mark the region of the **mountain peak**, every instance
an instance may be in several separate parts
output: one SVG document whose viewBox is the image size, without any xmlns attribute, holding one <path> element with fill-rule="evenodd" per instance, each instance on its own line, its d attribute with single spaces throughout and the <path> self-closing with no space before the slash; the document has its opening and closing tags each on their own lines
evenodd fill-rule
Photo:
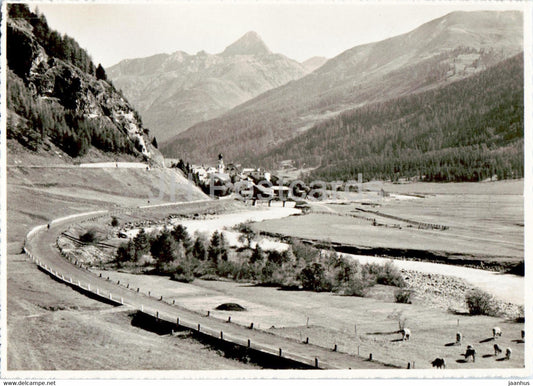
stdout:
<svg viewBox="0 0 533 386">
<path fill-rule="evenodd" d="M 259 55 L 270 54 L 271 52 L 261 38 L 255 31 L 250 31 L 245 34 L 239 39 L 225 49 L 222 54 L 225 55 Z"/>
</svg>

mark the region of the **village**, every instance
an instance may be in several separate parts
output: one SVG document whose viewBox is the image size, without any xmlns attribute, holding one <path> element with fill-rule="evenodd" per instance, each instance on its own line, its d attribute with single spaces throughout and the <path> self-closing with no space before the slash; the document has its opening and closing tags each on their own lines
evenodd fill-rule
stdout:
<svg viewBox="0 0 533 386">
<path fill-rule="evenodd" d="M 246 168 L 239 164 L 231 163 L 225 164 L 222 153 L 218 155 L 218 164 L 214 166 L 185 164 L 183 160 L 167 159 L 166 162 L 168 166 L 179 169 L 207 194 L 213 197 L 227 196 L 233 193 L 239 198 L 246 200 L 278 200 L 284 203 L 289 200 L 300 200 L 308 197 L 311 190 L 303 181 L 281 178 L 274 174 L 261 168 Z M 282 166 L 290 167 L 290 161 L 286 161 Z"/>
</svg>

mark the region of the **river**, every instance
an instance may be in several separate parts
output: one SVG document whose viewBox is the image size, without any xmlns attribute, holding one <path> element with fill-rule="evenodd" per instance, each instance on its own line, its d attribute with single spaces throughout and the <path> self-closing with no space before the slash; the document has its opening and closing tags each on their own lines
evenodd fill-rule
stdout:
<svg viewBox="0 0 533 386">
<path fill-rule="evenodd" d="M 524 288 L 524 277 L 509 274 L 505 274 L 460 266 L 408 260 L 394 260 L 394 265 L 401 269 L 410 270 L 431 274 L 437 274 L 460 278 L 504 301 L 523 306 L 525 297 Z M 216 230 L 227 229 L 244 222 L 252 221 L 257 222 L 265 220 L 283 218 L 300 212 L 298 209 L 278 206 L 266 207 L 262 210 L 245 211 L 241 212 L 224 214 L 201 220 L 174 220 L 173 224 L 181 224 L 186 227 L 190 234 L 199 233 L 210 235 Z M 283 250 L 287 248 L 287 244 L 265 238 L 256 240 L 264 250 L 272 249 Z M 385 258 L 371 256 L 347 254 L 343 253 L 344 256 L 359 260 L 362 263 L 376 263 L 383 264 L 390 260 Z M 237 232 L 225 230 L 224 236 L 229 246 L 240 246 Z M 137 230 L 129 230 L 130 236 L 135 234 Z"/>
</svg>

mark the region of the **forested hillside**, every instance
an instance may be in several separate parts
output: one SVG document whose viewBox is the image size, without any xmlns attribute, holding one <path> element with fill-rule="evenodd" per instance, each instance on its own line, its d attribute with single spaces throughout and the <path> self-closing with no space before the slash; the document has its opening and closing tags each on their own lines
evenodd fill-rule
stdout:
<svg viewBox="0 0 533 386">
<path fill-rule="evenodd" d="M 83 156 L 92 147 L 111 154 L 130 154 L 139 158 L 160 160 L 161 156 L 151 143 L 154 139 L 143 128 L 142 121 L 134 109 L 106 78 L 105 71 L 101 65 L 95 66 L 89 54 L 77 44 L 75 40 L 49 28 L 44 15 L 32 11 L 24 4 L 9 4 L 7 24 L 7 140 L 15 140 L 31 151 L 48 150 L 55 147 L 72 157 Z"/>
<path fill-rule="evenodd" d="M 214 160 L 217 154 L 221 153 L 238 161 L 267 154 L 281 144 L 298 136 L 318 123 L 353 108 L 404 96 L 438 87 L 471 76 L 523 51 L 523 40 L 522 13 L 517 11 L 475 11 L 471 12 L 453 12 L 423 25 L 410 32 L 381 41 L 354 47 L 329 60 L 319 68 L 307 76 L 266 92 L 215 119 L 199 123 L 161 145 L 162 152 L 169 157 L 184 158 L 197 163 L 207 158 Z"/>
<path fill-rule="evenodd" d="M 282 160 L 293 159 L 301 166 L 319 166 L 310 174 L 311 179 L 346 180 L 357 178 L 358 173 L 363 173 L 364 179 L 396 179 L 400 177 L 415 177 L 428 181 L 479 181 L 496 175 L 499 179 L 523 177 L 523 154 L 524 134 L 523 55 L 519 54 L 483 72 L 437 89 L 366 106 L 346 112 L 339 116 L 318 124 L 307 132 L 272 151 L 268 156 L 248 159 L 253 163 L 273 167 Z"/>
</svg>

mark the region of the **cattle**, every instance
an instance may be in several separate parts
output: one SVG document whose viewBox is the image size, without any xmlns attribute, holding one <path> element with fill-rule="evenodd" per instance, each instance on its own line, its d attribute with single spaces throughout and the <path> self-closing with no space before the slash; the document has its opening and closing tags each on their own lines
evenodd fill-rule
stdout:
<svg viewBox="0 0 533 386">
<path fill-rule="evenodd" d="M 468 360 L 469 357 L 472 357 L 472 361 L 475 362 L 476 350 L 470 345 L 466 347 L 468 348 L 467 349 L 464 355 L 465 356 L 465 360 Z"/>
<path fill-rule="evenodd" d="M 500 348 L 498 344 L 494 344 L 494 355 L 497 356 L 502 353 L 502 349 Z"/>
<path fill-rule="evenodd" d="M 508 360 L 510 360 L 512 352 L 511 348 L 507 347 L 509 348 L 506 349 L 505 358 Z"/>
<path fill-rule="evenodd" d="M 402 335 L 402 340 L 409 340 L 411 335 L 411 331 L 408 329 L 407 328 L 403 328 L 401 331 Z"/>
<path fill-rule="evenodd" d="M 493 338 L 500 337 L 502 336 L 502 332 L 500 328 L 499 327 L 495 327 L 492 329 L 493 337 Z"/>
<path fill-rule="evenodd" d="M 459 344 L 460 345 L 462 341 L 462 334 L 461 332 L 457 332 L 456 335 L 456 344 Z"/>
<path fill-rule="evenodd" d="M 439 369 L 446 368 L 446 363 L 444 358 L 437 358 L 431 362 L 432 366 L 437 368 Z"/>
</svg>

